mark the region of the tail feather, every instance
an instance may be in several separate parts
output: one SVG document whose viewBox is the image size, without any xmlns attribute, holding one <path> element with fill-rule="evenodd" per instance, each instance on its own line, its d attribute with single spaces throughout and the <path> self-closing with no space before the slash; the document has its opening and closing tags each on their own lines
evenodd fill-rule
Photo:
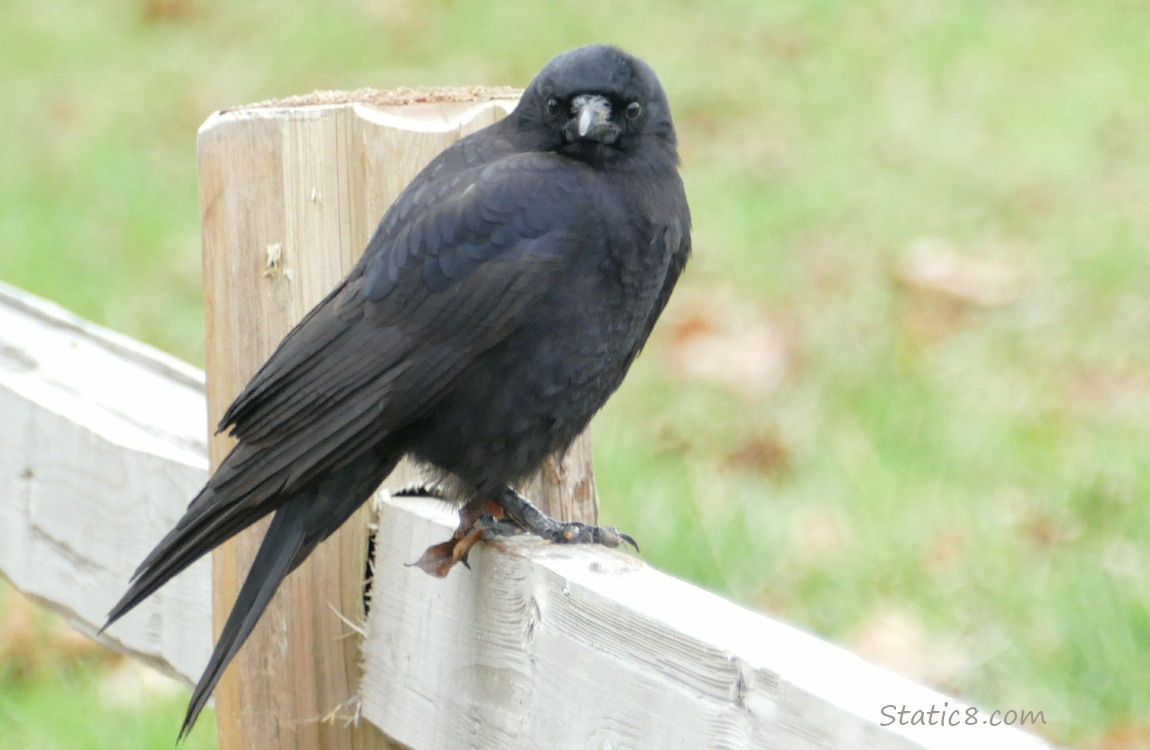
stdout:
<svg viewBox="0 0 1150 750">
<path fill-rule="evenodd" d="M 195 688 L 178 738 L 186 738 L 227 666 L 246 641 L 284 579 L 309 556 L 316 546 L 342 525 L 390 473 L 399 458 L 369 451 L 293 496 L 271 497 L 257 504 L 247 498 L 235 499 L 214 491 L 210 482 L 175 529 L 165 537 L 139 568 L 127 593 L 112 609 L 102 631 L 206 553 L 275 508 L 275 514 L 230 613 L 207 666 Z"/>
<path fill-rule="evenodd" d="M 191 730 L 225 669 L 244 643 L 284 579 L 312 550 L 316 543 L 307 544 L 308 531 L 301 522 L 301 504 L 297 500 L 281 508 L 276 514 L 259 549 L 223 629 L 207 666 L 194 690 L 178 739 L 183 740 Z"/>
<path fill-rule="evenodd" d="M 218 640 L 210 661 L 194 690 L 180 734 L 181 739 L 188 734 L 224 671 L 249 636 L 284 578 L 307 558 L 316 547 L 342 525 L 374 491 L 395 466 L 397 459 L 380 459 L 370 453 L 329 476 L 313 489 L 292 499 L 277 510 L 259 549 Z"/>
<path fill-rule="evenodd" d="M 102 632 L 173 578 L 210 551 L 260 519 L 276 506 L 270 503 L 259 507 L 247 508 L 247 512 L 226 514 L 227 507 L 221 507 L 223 498 L 210 498 L 210 504 L 218 507 L 217 515 L 206 515 L 189 523 L 181 523 L 164 537 L 133 574 L 131 584 L 125 594 L 111 609 L 105 623 L 99 632 Z M 212 491 L 210 486 L 205 488 L 201 496 Z"/>
</svg>

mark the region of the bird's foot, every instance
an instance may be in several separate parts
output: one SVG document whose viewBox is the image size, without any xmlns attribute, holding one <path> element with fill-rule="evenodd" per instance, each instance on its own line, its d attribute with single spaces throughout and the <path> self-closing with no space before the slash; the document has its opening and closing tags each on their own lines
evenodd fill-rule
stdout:
<svg viewBox="0 0 1150 750">
<path fill-rule="evenodd" d="M 460 522 L 451 539 L 428 548 L 414 566 L 435 577 L 445 577 L 457 562 L 469 567 L 467 559 L 470 551 L 480 540 L 504 537 L 529 532 L 554 543 L 563 544 L 599 544 L 613 549 L 628 544 L 638 553 L 639 547 L 633 537 L 610 526 L 600 526 L 578 522 L 563 522 L 550 517 L 521 495 L 510 488 L 505 488 L 495 500 L 467 502 L 459 511 Z"/>
<path fill-rule="evenodd" d="M 504 513 L 502 508 L 492 500 L 483 503 L 468 502 L 459 511 L 460 523 L 450 540 L 429 547 L 417 562 L 410 564 L 419 568 L 430 575 L 441 578 L 445 577 L 456 563 L 461 563 L 466 567 L 470 567 L 467 560 L 470 550 L 493 529 L 504 522 Z"/>
<path fill-rule="evenodd" d="M 521 495 L 508 486 L 494 502 L 505 512 L 507 519 L 525 530 L 550 541 L 561 544 L 581 544 L 596 543 L 613 549 L 627 543 L 638 553 L 639 547 L 633 537 L 610 526 L 599 526 L 577 522 L 563 522 L 550 517 Z"/>
</svg>

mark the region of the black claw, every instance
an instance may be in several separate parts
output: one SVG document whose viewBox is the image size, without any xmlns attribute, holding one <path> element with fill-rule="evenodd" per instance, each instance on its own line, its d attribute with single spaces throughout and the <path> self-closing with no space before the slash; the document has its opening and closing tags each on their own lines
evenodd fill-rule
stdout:
<svg viewBox="0 0 1150 750">
<path fill-rule="evenodd" d="M 637 553 L 639 550 L 638 546 L 633 537 L 623 532 L 612 526 L 606 526 L 602 527 L 594 527 L 595 541 L 598 543 L 611 548 L 617 548 L 625 544 L 630 545 Z"/>
<path fill-rule="evenodd" d="M 618 532 L 622 540 L 631 546 L 636 553 L 640 552 L 639 546 L 635 540 L 632 536 L 623 532 Z"/>
</svg>

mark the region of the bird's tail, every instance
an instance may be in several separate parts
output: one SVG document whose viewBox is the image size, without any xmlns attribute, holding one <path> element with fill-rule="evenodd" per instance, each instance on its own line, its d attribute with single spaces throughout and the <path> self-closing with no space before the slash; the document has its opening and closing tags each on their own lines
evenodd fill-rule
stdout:
<svg viewBox="0 0 1150 750">
<path fill-rule="evenodd" d="M 271 498 L 263 504 L 244 509 L 213 491 L 211 483 L 190 507 L 188 513 L 141 565 L 127 593 L 112 609 L 104 630 L 192 562 L 275 508 L 275 514 L 220 635 L 208 665 L 195 688 L 179 737 L 183 739 L 190 731 L 227 666 L 249 636 L 285 577 L 306 559 L 316 546 L 342 525 L 376 489 L 398 461 L 371 450 L 293 496 Z"/>
<path fill-rule="evenodd" d="M 397 458 L 383 458 L 369 452 L 323 479 L 311 489 L 299 494 L 281 506 L 276 512 L 238 595 L 206 668 L 194 690 L 179 737 L 184 738 L 190 731 L 225 669 L 247 639 L 285 577 L 308 557 L 315 547 L 341 526 L 376 489 L 397 463 Z"/>
<path fill-rule="evenodd" d="M 296 498 L 277 511 L 269 527 L 217 642 L 208 664 L 194 690 L 179 736 L 180 741 L 189 733 L 226 667 L 246 640 L 276 591 L 289 572 L 302 562 L 317 544 L 318 540 L 309 543 L 309 530 L 304 522 L 307 510 L 304 505 L 305 498 Z"/>
</svg>

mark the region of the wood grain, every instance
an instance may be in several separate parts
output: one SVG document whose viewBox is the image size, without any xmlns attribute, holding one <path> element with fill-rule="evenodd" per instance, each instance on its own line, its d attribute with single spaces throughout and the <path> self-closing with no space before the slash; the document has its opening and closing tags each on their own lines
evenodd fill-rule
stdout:
<svg viewBox="0 0 1150 750">
<path fill-rule="evenodd" d="M 0 573 L 41 604 L 59 613 L 80 630 L 92 636 L 125 590 L 135 567 L 181 516 L 189 499 L 207 479 L 205 403 L 202 372 L 155 350 L 80 319 L 47 302 L 0 283 Z M 101 641 L 191 685 L 210 653 L 210 560 L 201 560 L 100 637 Z"/>
<path fill-rule="evenodd" d="M 493 750 L 580 750 L 584 748 L 692 750 L 703 748 L 813 750 L 956 750 L 1002 748 L 1037 750 L 1050 747 L 1038 738 L 1006 726 L 882 726 L 884 705 L 949 708 L 965 718 L 966 704 L 867 663 L 843 649 L 664 574 L 623 553 L 595 547 L 567 547 L 525 537 L 477 546 L 471 557 L 472 571 L 458 570 L 439 582 L 403 565 L 454 525 L 454 517 L 444 507 L 402 496 L 382 504 L 376 550 L 377 609 L 371 611 L 365 645 L 364 716 L 390 736 L 415 748 L 481 748 Z"/>
</svg>

